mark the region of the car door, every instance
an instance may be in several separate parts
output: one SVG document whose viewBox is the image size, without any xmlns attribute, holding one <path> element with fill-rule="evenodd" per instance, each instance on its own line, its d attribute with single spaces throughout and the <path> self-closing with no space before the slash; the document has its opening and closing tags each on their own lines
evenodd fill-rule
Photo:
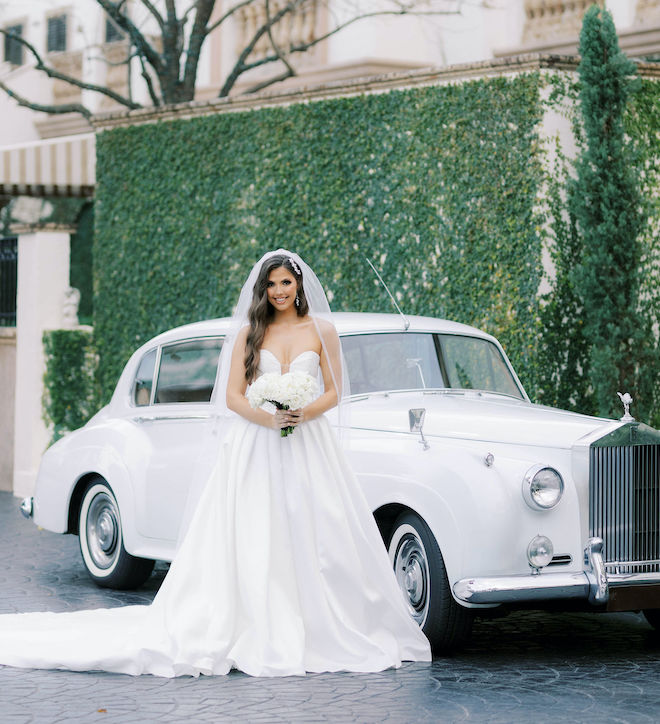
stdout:
<svg viewBox="0 0 660 724">
<path fill-rule="evenodd" d="M 146 353 L 138 368 L 133 391 L 133 419 L 141 445 L 141 464 L 132 465 L 131 469 L 136 472 L 134 483 L 138 531 L 146 537 L 165 540 L 176 540 L 179 526 L 193 478 L 210 474 L 212 457 L 205 453 L 205 446 L 212 444 L 212 434 L 215 421 L 211 400 L 222 339 L 217 337 L 183 340 L 163 345 Z"/>
</svg>

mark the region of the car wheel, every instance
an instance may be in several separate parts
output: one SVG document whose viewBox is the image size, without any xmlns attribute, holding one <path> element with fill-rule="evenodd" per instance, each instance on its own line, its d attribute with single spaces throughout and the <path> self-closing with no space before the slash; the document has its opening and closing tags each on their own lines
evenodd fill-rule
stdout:
<svg viewBox="0 0 660 724">
<path fill-rule="evenodd" d="M 80 507 L 79 524 L 79 536 L 80 548 L 84 564 L 90 576 L 99 586 L 118 589 L 129 589 L 138 587 L 148 579 L 154 567 L 154 561 L 135 557 L 126 552 L 123 543 L 121 519 L 118 505 L 110 486 L 101 478 L 97 478 L 89 483 L 83 495 Z"/>
<path fill-rule="evenodd" d="M 644 615 L 648 622 L 652 627 L 656 629 L 660 629 L 660 609 L 645 609 L 643 611 Z"/>
<path fill-rule="evenodd" d="M 409 512 L 400 515 L 395 522 L 388 549 L 391 563 L 412 615 L 429 639 L 434 653 L 445 654 L 455 651 L 468 639 L 472 627 L 473 613 L 456 602 L 451 593 L 443 558 L 439 546 L 425 521 L 415 513 Z"/>
</svg>

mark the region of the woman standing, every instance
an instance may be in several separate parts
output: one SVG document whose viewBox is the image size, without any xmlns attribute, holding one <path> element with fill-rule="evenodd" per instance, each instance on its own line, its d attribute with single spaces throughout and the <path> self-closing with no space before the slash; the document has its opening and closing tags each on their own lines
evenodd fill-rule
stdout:
<svg viewBox="0 0 660 724">
<path fill-rule="evenodd" d="M 431 660 L 429 643 L 410 615 L 397 583 L 373 516 L 324 413 L 339 403 L 348 389 L 338 336 L 330 320 L 328 303 L 318 279 L 297 255 L 279 249 L 264 256 L 252 270 L 239 297 L 232 330 L 223 347 L 216 386 L 220 398 L 215 403 L 234 418 L 221 443 L 215 468 L 206 484 L 169 572 L 151 605 L 58 614 L 19 614 L 0 617 L 0 664 L 29 667 L 116 671 L 133 674 L 150 673 L 162 676 L 224 674 L 234 667 L 257 677 L 328 671 L 376 671 L 399 665 L 404 660 Z M 245 394 L 262 374 L 283 374 L 289 370 L 320 379 L 321 392 L 307 406 L 293 410 L 253 409 Z M 294 428 L 283 438 L 282 428 Z"/>
</svg>

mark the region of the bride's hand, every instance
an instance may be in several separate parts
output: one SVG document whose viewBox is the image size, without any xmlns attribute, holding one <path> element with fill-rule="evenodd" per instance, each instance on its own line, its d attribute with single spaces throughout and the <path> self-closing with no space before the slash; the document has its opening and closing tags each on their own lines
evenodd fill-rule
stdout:
<svg viewBox="0 0 660 724">
<path fill-rule="evenodd" d="M 303 410 L 275 410 L 271 424 L 276 430 L 280 430 L 285 427 L 294 427 L 303 421 Z"/>
<path fill-rule="evenodd" d="M 304 421 L 304 412 L 302 408 L 295 410 L 284 411 L 288 413 L 288 425 L 295 427 Z"/>
<path fill-rule="evenodd" d="M 272 425 L 277 430 L 288 427 L 295 427 L 304 420 L 304 413 L 302 409 L 296 410 L 276 410 L 273 416 Z"/>
</svg>

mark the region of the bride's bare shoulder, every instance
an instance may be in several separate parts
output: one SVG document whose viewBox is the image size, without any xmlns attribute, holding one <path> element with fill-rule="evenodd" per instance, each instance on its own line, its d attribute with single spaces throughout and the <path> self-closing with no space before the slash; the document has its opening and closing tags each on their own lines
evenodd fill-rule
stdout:
<svg viewBox="0 0 660 724">
<path fill-rule="evenodd" d="M 315 318 L 314 321 L 317 326 L 320 334 L 324 336 L 328 335 L 333 336 L 337 336 L 335 325 L 331 321 L 324 319 Z"/>
</svg>

